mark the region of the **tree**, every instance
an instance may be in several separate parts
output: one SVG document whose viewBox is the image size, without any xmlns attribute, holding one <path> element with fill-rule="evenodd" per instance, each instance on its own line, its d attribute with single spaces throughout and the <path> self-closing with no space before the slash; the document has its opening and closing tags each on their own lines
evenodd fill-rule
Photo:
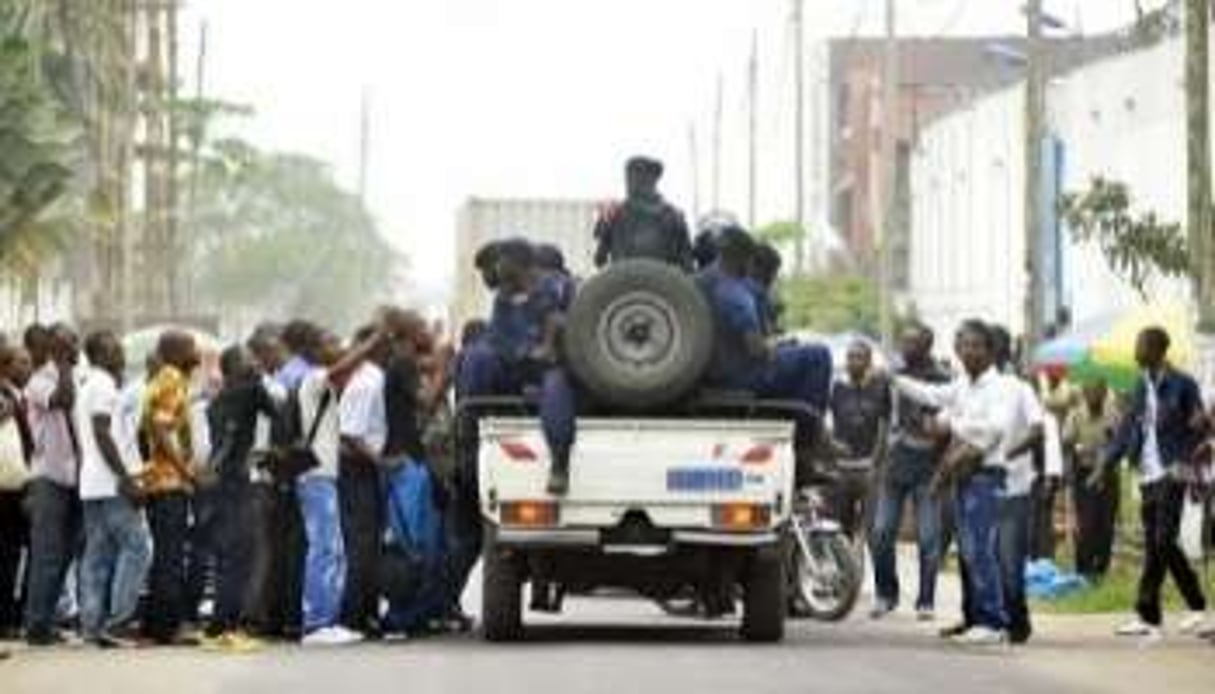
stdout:
<svg viewBox="0 0 1215 694">
<path fill-rule="evenodd" d="M 70 189 L 77 160 L 80 130 L 69 111 L 56 96 L 43 69 L 44 52 L 38 41 L 38 12 L 22 3 L 11 3 L 0 9 L 0 153 L 0 257 L 0 267 L 24 275 L 36 269 L 40 262 L 64 247 L 70 224 L 70 207 L 62 198 Z"/>
<path fill-rule="evenodd" d="M 1156 275 L 1175 277 L 1184 275 L 1191 271 L 1191 256 L 1186 238 L 1179 224 L 1162 222 L 1154 212 L 1134 214 L 1130 213 L 1131 197 L 1125 183 L 1095 177 L 1087 191 L 1068 194 L 1062 197 L 1061 208 L 1075 241 L 1098 244 L 1110 269 L 1128 283 L 1146 302 L 1149 280 Z"/>
<path fill-rule="evenodd" d="M 389 298 L 403 258 L 383 240 L 360 198 L 338 186 L 328 165 L 311 157 L 289 153 L 266 153 L 243 141 L 230 139 L 211 143 L 200 175 L 191 262 L 199 299 L 220 310 L 225 318 L 274 316 L 310 318 L 344 330 L 369 313 L 373 307 Z"/>
<path fill-rule="evenodd" d="M 877 287 L 872 280 L 864 276 L 849 274 L 830 274 L 832 275 L 791 277 L 781 280 L 778 292 L 784 306 L 783 323 L 787 330 L 810 330 L 823 333 L 853 331 L 876 335 L 879 330 L 879 308 Z"/>
<path fill-rule="evenodd" d="M 760 239 L 776 246 L 780 246 L 793 243 L 806 236 L 801 225 L 795 221 L 776 221 L 759 228 L 756 232 L 756 236 Z"/>
</svg>

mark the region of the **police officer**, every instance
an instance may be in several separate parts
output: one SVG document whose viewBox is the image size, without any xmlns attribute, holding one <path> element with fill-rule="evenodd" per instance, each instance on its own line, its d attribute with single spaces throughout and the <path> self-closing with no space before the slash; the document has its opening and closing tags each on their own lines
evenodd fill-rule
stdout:
<svg viewBox="0 0 1215 694">
<path fill-rule="evenodd" d="M 540 386 L 540 415 L 552 462 L 548 487 L 550 494 L 561 495 L 568 490 L 570 456 L 575 434 L 575 397 L 571 382 L 557 361 L 557 339 L 561 321 L 560 298 L 553 292 L 551 284 L 543 281 L 537 265 L 533 246 L 524 239 L 511 239 L 497 244 L 496 272 L 498 287 L 487 332 L 483 338 L 465 352 L 457 376 L 457 397 L 518 394 L 527 386 Z"/>
<path fill-rule="evenodd" d="M 550 244 L 540 244 L 535 247 L 535 261 L 543 283 L 549 285 L 558 298 L 559 307 L 562 312 L 568 311 L 577 289 L 577 282 L 566 267 L 564 255 L 556 245 Z"/>
<path fill-rule="evenodd" d="M 752 391 L 758 397 L 797 401 L 806 405 L 809 411 L 798 416 L 795 439 L 799 479 L 804 480 L 812 473 L 810 455 L 821 416 L 828 403 L 832 373 L 831 352 L 823 346 L 787 343 L 774 346 L 767 338 L 763 310 L 747 275 L 757 248 L 755 241 L 741 228 L 733 227 L 722 232 L 719 241 L 719 257 L 715 265 L 700 274 L 698 281 L 713 310 L 716 328 L 715 347 L 708 378 L 711 386 Z"/>
<path fill-rule="evenodd" d="M 638 156 L 630 159 L 626 165 L 627 198 L 623 203 L 612 207 L 605 212 L 597 224 L 594 233 L 598 245 L 595 257 L 595 265 L 600 268 L 611 262 L 627 259 L 647 258 L 678 266 L 690 271 L 693 266 L 692 250 L 689 231 L 683 214 L 661 196 L 657 190 L 657 185 L 663 174 L 663 164 L 657 160 Z"/>
</svg>

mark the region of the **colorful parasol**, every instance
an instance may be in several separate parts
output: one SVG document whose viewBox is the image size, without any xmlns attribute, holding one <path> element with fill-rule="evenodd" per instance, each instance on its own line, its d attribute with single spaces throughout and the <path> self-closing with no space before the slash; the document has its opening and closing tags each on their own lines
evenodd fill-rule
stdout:
<svg viewBox="0 0 1215 694">
<path fill-rule="evenodd" d="M 1162 327 L 1170 334 L 1172 341 L 1169 357 L 1172 363 L 1183 368 L 1191 367 L 1196 352 L 1193 322 L 1186 308 L 1173 304 L 1157 304 L 1137 308 L 1119 315 L 1087 322 L 1066 334 L 1040 345 L 1034 352 L 1032 362 L 1036 370 L 1067 375 L 1071 380 L 1081 383 L 1102 380 L 1117 390 L 1126 391 L 1133 388 L 1139 377 L 1139 368 L 1135 359 L 1135 347 L 1140 331 L 1152 326 Z"/>
</svg>

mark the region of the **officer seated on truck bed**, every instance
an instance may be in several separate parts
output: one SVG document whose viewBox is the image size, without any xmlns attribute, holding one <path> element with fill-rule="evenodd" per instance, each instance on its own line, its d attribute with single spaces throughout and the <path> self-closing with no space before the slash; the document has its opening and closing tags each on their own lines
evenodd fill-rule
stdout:
<svg viewBox="0 0 1215 694">
<path fill-rule="evenodd" d="M 540 386 L 540 418 L 552 462 L 548 491 L 553 494 L 565 494 L 569 483 L 569 461 L 575 435 L 575 396 L 570 380 L 558 362 L 557 343 L 562 317 L 560 302 L 552 283 L 544 282 L 538 269 L 532 244 L 522 238 L 498 242 L 494 251 L 496 257 L 495 278 L 498 286 L 488 327 L 483 338 L 465 352 L 457 376 L 457 393 L 460 398 L 497 395 L 520 395 L 528 386 Z"/>
<path fill-rule="evenodd" d="M 690 234 L 683 214 L 658 193 L 657 184 L 663 173 L 663 163 L 647 157 L 633 157 L 626 164 L 627 199 L 622 203 L 608 208 L 597 223 L 594 231 L 597 247 L 594 260 L 596 267 L 601 268 L 611 262 L 641 258 L 656 260 L 680 267 L 690 272 L 693 268 L 693 258 Z"/>
<path fill-rule="evenodd" d="M 828 403 L 832 373 L 831 353 L 825 346 L 788 343 L 774 345 L 767 339 L 766 320 L 754 286 L 748 276 L 758 246 L 749 234 L 738 226 L 722 231 L 719 240 L 719 256 L 716 264 L 699 274 L 698 281 L 713 310 L 716 332 L 713 356 L 706 383 L 713 388 L 747 391 L 760 398 L 792 401 L 806 405 L 821 415 Z M 811 472 L 810 456 L 820 416 L 798 414 L 795 442 L 799 480 L 804 480 Z"/>
</svg>

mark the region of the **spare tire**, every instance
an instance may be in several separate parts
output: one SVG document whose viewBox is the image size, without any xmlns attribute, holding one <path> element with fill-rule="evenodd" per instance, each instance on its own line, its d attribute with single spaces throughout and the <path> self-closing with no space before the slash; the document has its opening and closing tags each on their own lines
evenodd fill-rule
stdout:
<svg viewBox="0 0 1215 694">
<path fill-rule="evenodd" d="M 657 261 L 637 259 L 615 263 L 582 284 L 567 316 L 563 343 L 567 362 L 576 379 L 602 404 L 629 410 L 643 410 L 666 406 L 689 392 L 697 383 L 710 363 L 714 335 L 713 318 L 709 305 L 693 278 L 677 268 Z"/>
</svg>

